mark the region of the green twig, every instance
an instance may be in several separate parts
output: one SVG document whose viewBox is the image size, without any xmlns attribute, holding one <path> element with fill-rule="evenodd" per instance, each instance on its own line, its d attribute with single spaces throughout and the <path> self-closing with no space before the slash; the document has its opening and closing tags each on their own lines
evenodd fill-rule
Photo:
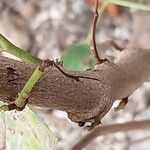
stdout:
<svg viewBox="0 0 150 150">
<path fill-rule="evenodd" d="M 35 85 L 41 77 L 43 73 L 39 68 L 39 66 L 33 73 L 29 79 L 26 83 L 24 87 L 23 88 L 19 94 L 18 92 L 18 96 L 14 103 L 8 104 L 9 105 L 5 104 L 1 106 L 0 105 L 0 110 L 7 111 L 15 109 L 22 110 L 25 106 L 29 97 L 31 91 Z"/>
<path fill-rule="evenodd" d="M 9 41 L 1 34 L 0 35 L 0 52 L 6 52 L 15 56 L 19 58 L 23 61 L 27 63 L 34 64 L 39 64 L 43 61 L 40 59 L 35 57 L 28 53 L 24 50 L 14 45 Z"/>
<path fill-rule="evenodd" d="M 2 105 L 0 108 L 2 110 L 6 111 L 19 107 L 19 108 L 23 108 L 25 106 L 26 102 L 29 97 L 29 95 L 34 86 L 38 81 L 42 75 L 43 73 L 44 72 L 40 70 L 38 66 L 37 68 L 33 73 L 21 91 L 18 95 L 18 97 L 15 101 L 15 103 L 10 104 L 6 105 Z M 0 35 L 0 52 L 6 52 L 11 54 L 19 58 L 23 61 L 27 63 L 34 64 L 38 64 L 39 66 L 42 62 L 42 60 L 31 55 L 22 49 L 14 45 L 9 41 L 1 34 Z"/>
<path fill-rule="evenodd" d="M 137 9 L 146 11 L 150 11 L 150 3 L 149 5 L 147 4 L 148 5 L 145 4 L 134 2 L 123 0 L 109 0 L 109 2 L 117 5 L 128 7 Z"/>
<path fill-rule="evenodd" d="M 18 97 L 15 101 L 16 106 L 21 108 L 25 106 L 23 105 L 25 105 L 27 100 L 29 97 L 29 95 L 31 91 L 35 85 L 41 77 L 43 73 L 39 68 L 39 66 L 33 73 L 29 79 L 26 83 L 21 92 L 21 93 L 18 94 Z"/>
</svg>

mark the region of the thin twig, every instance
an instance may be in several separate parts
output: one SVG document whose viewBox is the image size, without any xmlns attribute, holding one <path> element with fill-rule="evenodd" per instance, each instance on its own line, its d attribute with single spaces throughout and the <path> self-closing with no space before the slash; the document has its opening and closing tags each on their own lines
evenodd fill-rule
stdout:
<svg viewBox="0 0 150 150">
<path fill-rule="evenodd" d="M 124 131 L 137 130 L 141 129 L 140 130 L 150 129 L 150 120 L 145 120 L 141 121 L 134 121 L 125 123 L 115 124 L 110 125 L 100 126 L 94 129 L 88 134 L 82 138 L 79 142 L 74 145 L 71 150 L 80 150 L 85 147 L 96 138 L 96 137 L 105 135 L 119 132 Z"/>
<path fill-rule="evenodd" d="M 71 78 L 77 81 L 80 81 L 79 78 L 89 79 L 93 80 L 100 81 L 99 79 L 90 77 L 82 76 L 80 76 L 69 74 L 63 70 L 63 67 L 62 69 L 60 64 L 59 63 L 61 62 L 55 62 L 54 60 L 50 60 L 48 59 L 44 61 L 43 62 L 41 66 L 40 65 L 40 69 L 42 72 L 48 67 L 53 66 L 57 69 L 65 76 L 69 78 Z"/>
<path fill-rule="evenodd" d="M 120 47 L 115 41 L 111 40 L 109 41 L 111 46 L 114 48 L 116 49 L 114 50 L 123 51 L 125 48 Z"/>
<path fill-rule="evenodd" d="M 120 47 L 114 40 L 108 40 L 104 42 L 104 43 L 108 44 L 116 50 L 119 51 L 123 51 L 125 48 Z"/>
<path fill-rule="evenodd" d="M 96 31 L 98 18 L 99 17 L 98 10 L 98 0 L 96 0 L 95 7 L 94 18 L 93 22 L 92 35 L 92 45 L 93 43 L 92 51 L 95 57 L 99 63 L 102 63 L 100 58 L 99 57 L 96 44 L 96 38 L 95 40 L 96 35 Z"/>
</svg>

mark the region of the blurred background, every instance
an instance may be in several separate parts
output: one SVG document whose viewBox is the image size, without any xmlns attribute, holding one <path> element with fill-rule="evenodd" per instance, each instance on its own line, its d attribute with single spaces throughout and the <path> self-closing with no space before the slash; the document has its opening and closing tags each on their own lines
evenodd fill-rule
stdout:
<svg viewBox="0 0 150 150">
<path fill-rule="evenodd" d="M 85 40 L 88 34 L 93 18 L 93 9 L 95 0 L 0 0 L 0 32 L 16 45 L 26 50 L 33 55 L 43 59 L 50 58 L 48 59 L 60 58 L 64 55 L 69 53 L 69 48 Z M 139 48 L 150 48 L 150 13 L 146 12 L 114 5 L 109 5 L 98 27 L 97 34 L 97 44 L 99 48 L 101 43 L 109 39 L 113 39 L 115 41 L 122 47 L 127 47 L 128 45 Z M 67 114 L 61 111 L 39 108 L 37 108 L 37 111 L 42 118 L 49 124 L 52 131 L 58 139 L 58 141 L 54 149 L 59 150 L 67 149 L 88 132 L 77 126 L 77 124 L 73 123 L 67 118 Z M 150 119 L 150 83 L 143 83 L 129 98 L 129 102 L 126 108 L 122 111 L 116 112 L 112 109 L 102 121 L 104 124 L 119 123 L 135 120 Z M 100 150 L 98 149 L 107 150 L 150 150 L 150 132 L 134 131 L 135 132 L 121 133 L 99 137 L 98 137 L 85 148 L 87 150 Z M 107 50 L 101 49 L 103 55 L 107 57 L 107 55 L 114 57 L 116 54 L 107 48 Z M 132 0 L 132 1 L 145 3 L 150 5 L 150 0 Z M 73 57 L 79 57 L 80 53 L 78 51 L 78 55 Z"/>
</svg>

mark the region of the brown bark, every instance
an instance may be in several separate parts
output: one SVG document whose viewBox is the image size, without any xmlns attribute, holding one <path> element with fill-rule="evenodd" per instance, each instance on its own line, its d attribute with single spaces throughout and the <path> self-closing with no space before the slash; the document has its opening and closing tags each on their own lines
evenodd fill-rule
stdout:
<svg viewBox="0 0 150 150">
<path fill-rule="evenodd" d="M 126 49 L 118 55 L 118 57 L 114 63 L 106 62 L 98 66 L 95 70 L 91 70 L 83 72 L 65 71 L 69 74 L 77 76 L 78 75 L 82 77 L 77 81 L 71 78 L 64 76 L 60 71 L 55 68 L 49 67 L 45 72 L 43 76 L 34 88 L 30 95 L 29 103 L 37 106 L 46 107 L 57 109 L 65 111 L 69 113 L 69 117 L 72 121 L 76 122 L 81 121 L 88 121 L 93 118 L 97 117 L 102 118 L 110 109 L 115 99 L 120 99 L 129 96 L 142 82 L 150 80 L 150 50 L 136 49 Z M 36 67 L 36 66 L 31 65 L 20 62 L 0 56 L 0 98 L 4 101 L 8 101 L 13 100 L 26 82 Z"/>
</svg>

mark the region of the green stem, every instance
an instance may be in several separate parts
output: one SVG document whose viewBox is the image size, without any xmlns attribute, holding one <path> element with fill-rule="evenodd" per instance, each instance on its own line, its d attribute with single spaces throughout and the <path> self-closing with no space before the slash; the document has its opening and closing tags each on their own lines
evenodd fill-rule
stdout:
<svg viewBox="0 0 150 150">
<path fill-rule="evenodd" d="M 41 59 L 35 57 L 31 55 L 24 50 L 14 45 L 9 41 L 1 34 L 0 35 L 0 52 L 6 52 L 15 56 L 19 58 L 23 61 L 27 63 L 34 64 L 40 64 L 42 62 Z"/>
<path fill-rule="evenodd" d="M 26 101 L 29 97 L 29 95 L 31 91 L 37 82 L 41 77 L 43 73 L 40 69 L 39 71 L 39 66 L 33 73 L 23 88 L 21 92 L 21 93 L 18 94 L 18 97 L 15 101 L 16 106 L 21 107 L 23 107 L 25 105 Z"/>
<path fill-rule="evenodd" d="M 2 35 L 0 33 L 0 52 L 6 52 L 11 54 L 19 58 L 23 61 L 27 63 L 33 64 L 37 64 L 40 65 L 42 62 L 42 60 L 31 55 L 22 49 L 14 45 L 9 41 Z M 21 91 L 18 95 L 18 97 L 15 101 L 16 106 L 21 108 L 22 107 L 25 105 L 31 91 L 35 85 L 41 77 L 43 73 L 39 68 L 39 67 L 33 72 L 33 73 Z M 8 105 L 2 105 L 0 108 L 0 109 L 5 111 L 9 110 L 9 109 Z"/>
<path fill-rule="evenodd" d="M 109 2 L 117 5 L 128 7 L 137 9 L 146 11 L 150 11 L 150 5 L 146 4 L 148 5 L 145 4 L 134 2 L 123 0 L 109 0 Z"/>
</svg>

